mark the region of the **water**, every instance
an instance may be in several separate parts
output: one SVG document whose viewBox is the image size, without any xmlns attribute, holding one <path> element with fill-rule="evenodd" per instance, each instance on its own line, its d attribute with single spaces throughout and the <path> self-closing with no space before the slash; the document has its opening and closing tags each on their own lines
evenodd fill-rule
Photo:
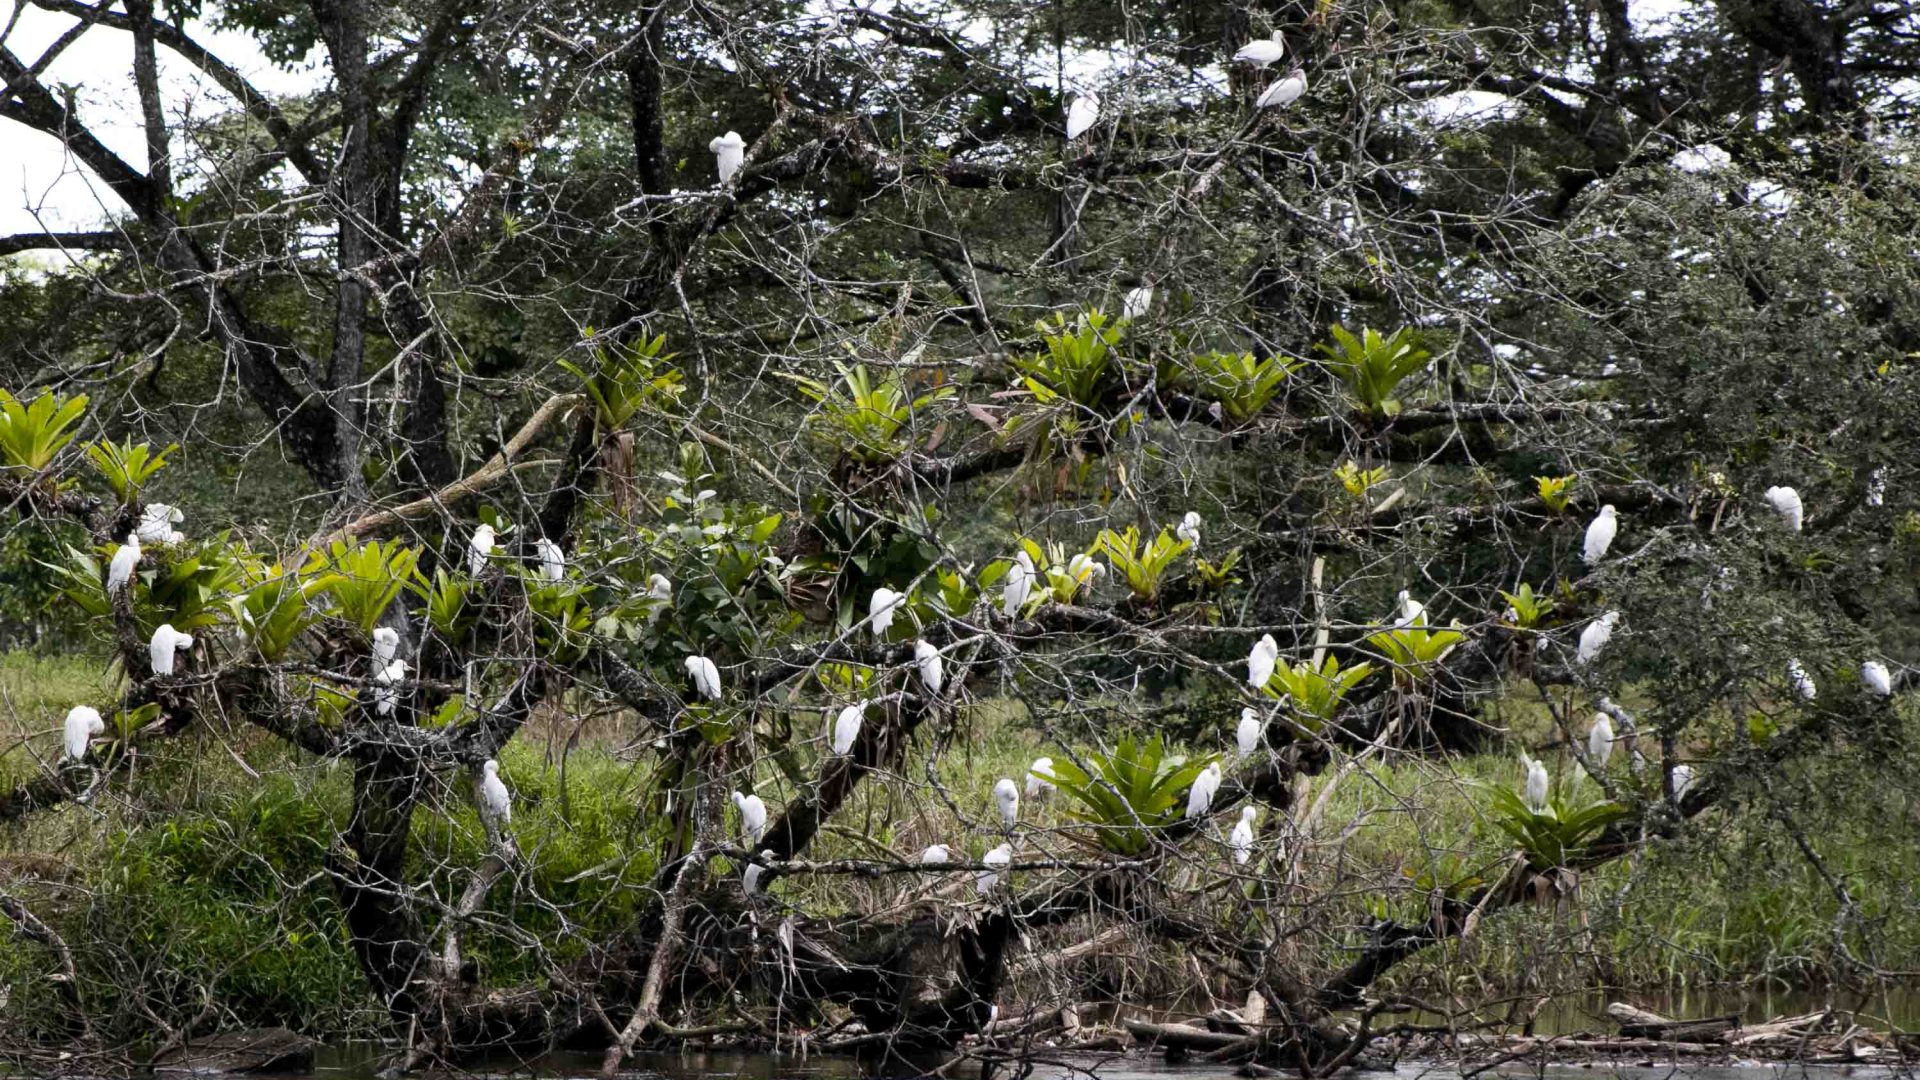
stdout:
<svg viewBox="0 0 1920 1080">
<path fill-rule="evenodd" d="M 1531 1034 L 1548 1036 L 1613 1030 L 1615 1023 L 1604 1011 L 1610 1002 L 1623 1001 L 1670 1018 L 1683 1019 L 1738 1015 L 1745 1026 L 1784 1016 L 1802 1015 L 1828 1009 L 1856 1014 L 1862 1025 L 1879 1030 L 1920 1031 L 1920 986 L 1897 986 L 1864 993 L 1837 989 L 1666 991 L 1561 994 L 1547 999 L 1533 1015 Z M 1477 1009 L 1477 1020 L 1501 1022 L 1491 1030 L 1518 1034 L 1526 1028 L 1528 1011 L 1538 999 L 1529 996 L 1510 999 L 1504 1006 Z M 1445 1023 L 1445 1018 L 1416 1012 L 1408 1022 L 1424 1024 Z"/>
</svg>

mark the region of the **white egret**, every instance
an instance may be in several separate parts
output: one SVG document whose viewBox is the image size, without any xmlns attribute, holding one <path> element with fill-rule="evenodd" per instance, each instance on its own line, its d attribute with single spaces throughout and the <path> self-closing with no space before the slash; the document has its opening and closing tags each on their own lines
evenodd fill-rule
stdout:
<svg viewBox="0 0 1920 1080">
<path fill-rule="evenodd" d="M 1238 752 L 1241 757 L 1251 756 L 1257 748 L 1263 732 L 1264 724 L 1258 711 L 1250 707 L 1243 707 L 1235 735 Z"/>
<path fill-rule="evenodd" d="M 722 695 L 720 676 L 716 665 L 709 658 L 699 655 L 686 657 L 684 664 L 697 694 L 711 701 L 718 701 Z"/>
<path fill-rule="evenodd" d="M 1581 632 L 1575 659 L 1576 664 L 1583 665 L 1590 663 L 1610 640 L 1619 617 L 1619 611 L 1608 611 L 1589 623 Z"/>
<path fill-rule="evenodd" d="M 1405 630 L 1423 622 L 1426 610 L 1424 604 L 1412 598 L 1409 590 L 1403 590 L 1398 593 L 1397 602 L 1399 613 L 1393 624 L 1394 630 Z"/>
<path fill-rule="evenodd" d="M 496 547 L 496 531 L 492 525 L 483 523 L 476 528 L 470 540 L 468 561 L 470 573 L 474 575 L 480 575 Z"/>
<path fill-rule="evenodd" d="M 106 590 L 109 595 L 128 587 L 132 579 L 141 555 L 140 541 L 135 533 L 129 533 L 125 541 L 112 556 L 109 566 L 106 585 Z"/>
<path fill-rule="evenodd" d="M 735 791 L 730 795 L 740 817 L 741 829 L 749 845 L 758 843 L 764 835 L 768 819 L 768 812 L 764 800 L 758 795 Z"/>
<path fill-rule="evenodd" d="M 1076 95 L 1068 110 L 1066 122 L 1066 133 L 1068 141 L 1076 139 L 1094 126 L 1099 119 L 1101 104 L 1097 95 L 1090 92 L 1081 92 Z"/>
<path fill-rule="evenodd" d="M 1278 660 L 1278 649 L 1276 641 L 1270 634 L 1265 634 L 1255 643 L 1249 654 L 1248 661 L 1248 683 L 1256 689 L 1263 689 L 1271 678 Z"/>
<path fill-rule="evenodd" d="M 1599 514 L 1590 523 L 1585 534 L 1583 550 L 1584 561 L 1590 566 L 1600 562 L 1617 535 L 1618 521 L 1615 507 L 1609 504 L 1602 507 Z"/>
<path fill-rule="evenodd" d="M 927 847 L 921 854 L 919 859 L 920 865 L 935 865 L 946 864 L 951 861 L 951 852 L 948 846 L 943 844 L 937 844 Z"/>
<path fill-rule="evenodd" d="M 1087 588 L 1102 578 L 1106 572 L 1104 566 L 1085 553 L 1077 553 L 1069 559 L 1067 567 L 1068 576 L 1074 581 L 1076 590 Z"/>
<path fill-rule="evenodd" d="M 976 889 L 979 894 L 984 895 L 990 892 L 999 881 L 1000 873 L 1010 866 L 1012 858 L 1012 849 L 1010 844 L 1003 843 L 984 854 L 980 862 L 989 869 L 976 872 Z"/>
<path fill-rule="evenodd" d="M 1149 284 L 1143 284 L 1128 291 L 1123 298 L 1123 317 L 1130 321 L 1143 318 L 1150 312 L 1155 294 L 1155 287 Z"/>
<path fill-rule="evenodd" d="M 63 743 L 64 759 L 78 761 L 85 759 L 91 737 L 101 734 L 105 731 L 104 721 L 98 711 L 88 706 L 75 706 L 68 712 L 63 725 Z"/>
<path fill-rule="evenodd" d="M 1796 533 L 1802 531 L 1804 510 L 1804 505 L 1798 491 L 1791 487 L 1775 486 L 1767 489 L 1764 495 L 1765 499 L 1790 530 Z"/>
<path fill-rule="evenodd" d="M 1678 764 L 1672 767 L 1670 774 L 1674 799 L 1677 802 L 1683 799 L 1695 780 L 1695 774 L 1693 768 L 1686 764 Z"/>
<path fill-rule="evenodd" d="M 1817 698 L 1817 686 L 1798 658 L 1790 658 L 1786 669 L 1789 682 L 1797 695 L 1805 701 L 1811 702 Z"/>
<path fill-rule="evenodd" d="M 851 751 L 859 735 L 868 703 L 863 700 L 841 709 L 834 724 L 831 744 L 833 753 L 837 756 L 845 756 Z"/>
<path fill-rule="evenodd" d="M 1885 665 L 1877 661 L 1870 660 L 1861 665 L 1861 677 L 1863 682 L 1874 695 L 1883 698 L 1890 696 L 1892 692 L 1891 674 Z"/>
<path fill-rule="evenodd" d="M 168 504 L 154 503 L 145 507 L 135 531 L 139 539 L 144 543 L 162 544 L 176 542 L 175 538 L 182 535 L 173 529 L 174 525 L 184 521 L 184 512 Z"/>
<path fill-rule="evenodd" d="M 742 165 L 745 146 L 744 140 L 737 132 L 729 130 L 723 135 L 715 137 L 709 143 L 710 152 L 716 155 L 719 180 L 721 185 L 726 185 Z"/>
<path fill-rule="evenodd" d="M 1002 589 L 1003 612 L 1010 617 L 1016 616 L 1027 602 L 1035 577 L 1035 570 L 1031 559 L 1024 549 L 1017 553 L 1007 572 Z"/>
<path fill-rule="evenodd" d="M 155 631 L 150 640 L 149 656 L 152 673 L 159 676 L 171 676 L 174 671 L 176 650 L 192 648 L 194 641 L 192 636 L 178 631 L 169 623 L 163 623 Z"/>
<path fill-rule="evenodd" d="M 374 630 L 372 636 L 372 655 L 376 667 L 383 667 L 396 658 L 400 645 L 400 639 L 397 631 L 387 627 L 381 627 Z"/>
<path fill-rule="evenodd" d="M 1527 772 L 1525 784 L 1525 799 L 1527 807 L 1536 813 L 1540 813 L 1546 810 L 1548 803 L 1550 777 L 1544 764 L 1536 759 L 1526 758 Z"/>
<path fill-rule="evenodd" d="M 1257 69 L 1262 69 L 1284 58 L 1285 52 L 1283 39 L 1277 31 L 1273 37 L 1265 39 L 1255 39 L 1242 46 L 1232 57 L 1235 62 L 1249 63 Z"/>
<path fill-rule="evenodd" d="M 743 892 L 749 897 L 754 896 L 759 890 L 761 878 L 765 872 L 765 868 L 759 864 L 750 862 L 743 871 L 742 878 Z M 771 850 L 763 850 L 758 854 L 762 860 L 770 860 L 775 856 Z"/>
<path fill-rule="evenodd" d="M 672 596 L 672 585 L 669 579 L 660 573 L 652 573 L 649 578 L 648 597 L 657 600 L 670 600 Z"/>
<path fill-rule="evenodd" d="M 914 646 L 914 660 L 921 683 L 930 695 L 939 696 L 944 683 L 943 659 L 938 649 L 926 640 L 918 640 Z"/>
<path fill-rule="evenodd" d="M 1603 712 L 1596 712 L 1589 731 L 1588 754 L 1595 766 L 1604 769 L 1611 755 L 1615 741 L 1615 733 L 1609 716 Z"/>
<path fill-rule="evenodd" d="M 1041 756 L 1035 759 L 1031 764 L 1025 780 L 1025 795 L 1031 799 L 1036 799 L 1055 788 L 1050 778 L 1053 774 L 1053 763 L 1050 757 Z"/>
<path fill-rule="evenodd" d="M 410 665 L 406 661 L 395 659 L 385 666 L 376 670 L 373 678 L 375 683 L 374 696 L 376 714 L 381 716 L 392 715 L 397 702 L 398 692 L 392 685 L 405 677 L 410 670 Z"/>
<path fill-rule="evenodd" d="M 1216 762 L 1211 764 L 1196 777 L 1191 786 L 1185 816 L 1188 820 L 1207 814 L 1212 801 L 1222 782 L 1222 771 Z"/>
<path fill-rule="evenodd" d="M 565 557 L 559 545 L 551 539 L 542 536 L 535 543 L 535 552 L 540 562 L 542 578 L 548 582 L 558 582 L 563 579 L 565 568 Z"/>
<path fill-rule="evenodd" d="M 999 810 L 1003 826 L 1010 829 L 1017 823 L 1020 796 L 1018 787 L 1010 777 L 997 780 L 993 788 L 993 796 Z"/>
<path fill-rule="evenodd" d="M 1239 821 L 1231 830 L 1228 840 L 1235 865 L 1243 865 L 1247 863 L 1251 855 L 1254 839 L 1253 823 L 1256 816 L 1256 809 L 1252 806 L 1244 806 L 1241 812 Z"/>
<path fill-rule="evenodd" d="M 481 813 L 499 825 L 511 824 L 511 796 L 505 784 L 499 777 L 499 766 L 496 760 L 490 759 L 483 764 L 483 774 L 479 787 Z"/>
<path fill-rule="evenodd" d="M 1283 108 L 1302 98 L 1307 88 L 1307 84 L 1303 69 L 1296 66 L 1284 77 L 1268 86 L 1259 96 L 1256 101 L 1256 108 Z"/>
<path fill-rule="evenodd" d="M 1175 531 L 1178 539 L 1196 547 L 1200 541 L 1200 532 L 1203 522 L 1201 515 L 1195 511 L 1187 511 Z"/>
<path fill-rule="evenodd" d="M 884 638 L 894 621 L 897 611 L 905 599 L 904 595 L 888 588 L 882 587 L 874 590 L 869 602 L 869 619 L 873 635 L 877 638 Z"/>
</svg>

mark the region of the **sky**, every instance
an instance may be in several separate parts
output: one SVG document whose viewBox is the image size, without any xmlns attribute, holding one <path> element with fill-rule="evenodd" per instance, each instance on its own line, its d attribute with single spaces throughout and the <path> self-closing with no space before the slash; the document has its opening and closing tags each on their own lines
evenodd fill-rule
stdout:
<svg viewBox="0 0 1920 1080">
<path fill-rule="evenodd" d="M 33 231 L 95 229 L 125 209 L 115 196 L 67 154 L 58 140 L 11 121 L 0 121 L 0 236 Z M 74 84 L 81 118 L 107 146 L 139 170 L 147 167 L 131 73 L 132 43 L 129 34 L 97 27 L 83 35 L 53 63 L 45 78 L 49 85 Z M 288 70 L 271 64 L 245 32 L 223 32 L 198 21 L 187 24 L 187 34 L 235 67 L 264 93 L 299 93 L 323 83 L 326 73 L 315 63 Z M 158 50 L 163 95 L 170 118 L 206 117 L 235 107 L 233 99 L 163 47 Z M 25 63 L 31 64 L 76 20 L 28 5 L 2 44 Z"/>
</svg>

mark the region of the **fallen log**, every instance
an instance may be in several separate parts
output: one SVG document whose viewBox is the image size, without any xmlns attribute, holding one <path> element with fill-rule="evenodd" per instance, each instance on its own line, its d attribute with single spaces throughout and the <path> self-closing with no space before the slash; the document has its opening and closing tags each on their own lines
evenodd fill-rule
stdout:
<svg viewBox="0 0 1920 1080">
<path fill-rule="evenodd" d="M 310 1071 L 316 1043 L 282 1027 L 247 1029 L 197 1038 L 185 1045 L 163 1051 L 151 1063 L 155 1073 L 273 1073 Z"/>
<path fill-rule="evenodd" d="M 1618 1022 L 1620 1036 L 1624 1038 L 1643 1038 L 1661 1041 L 1692 1042 L 1698 1043 L 1723 1041 L 1724 1034 L 1740 1027 L 1740 1018 L 1737 1014 L 1693 1020 L 1676 1020 L 1624 1003 L 1616 1002 L 1608 1005 L 1606 1012 Z"/>
<path fill-rule="evenodd" d="M 1135 1019 L 1122 1019 L 1122 1025 L 1138 1043 L 1170 1050 L 1191 1051 L 1212 1051 L 1237 1046 L 1248 1041 L 1247 1036 L 1209 1031 L 1203 1028 L 1179 1023 L 1157 1024 Z"/>
</svg>

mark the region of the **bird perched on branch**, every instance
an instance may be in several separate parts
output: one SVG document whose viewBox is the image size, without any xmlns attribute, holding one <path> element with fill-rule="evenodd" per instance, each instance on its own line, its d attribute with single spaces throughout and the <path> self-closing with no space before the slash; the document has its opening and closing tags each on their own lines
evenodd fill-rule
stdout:
<svg viewBox="0 0 1920 1080">
<path fill-rule="evenodd" d="M 127 588 L 130 584 L 141 555 L 141 547 L 137 534 L 129 533 L 124 542 L 115 552 L 110 561 L 106 583 L 106 592 L 110 595 Z"/>
<path fill-rule="evenodd" d="M 470 574 L 478 576 L 483 571 L 497 547 L 495 528 L 490 524 L 483 523 L 476 528 L 470 540 L 468 561 Z"/>
<path fill-rule="evenodd" d="M 731 796 L 740 818 L 741 831 L 748 845 L 757 844 L 762 838 L 767 827 L 768 813 L 764 800 L 757 795 L 734 791 Z"/>
<path fill-rule="evenodd" d="M 1276 32 L 1271 38 L 1252 40 L 1238 49 L 1233 57 L 1233 61 L 1251 64 L 1257 69 L 1262 69 L 1282 59 L 1285 54 L 1284 42 L 1280 33 Z"/>
<path fill-rule="evenodd" d="M 1128 291 L 1123 297 L 1122 317 L 1130 321 L 1143 318 L 1150 312 L 1156 291 L 1152 285 L 1143 284 Z"/>
<path fill-rule="evenodd" d="M 135 531 L 139 539 L 144 543 L 163 544 L 180 543 L 185 535 L 172 527 L 184 521 L 184 513 L 176 507 L 161 503 L 152 503 L 145 507 Z"/>
<path fill-rule="evenodd" d="M 743 164 L 745 142 L 737 132 L 729 130 L 725 134 L 713 138 L 708 145 L 711 153 L 715 154 L 719 181 L 721 185 L 727 184 Z"/>
<path fill-rule="evenodd" d="M 535 541 L 535 551 L 540 564 L 542 578 L 549 583 L 562 581 L 565 570 L 565 557 L 559 545 L 550 538 L 542 537 Z"/>
<path fill-rule="evenodd" d="M 1003 612 L 1010 617 L 1017 616 L 1028 600 L 1035 577 L 1035 570 L 1030 556 L 1023 549 L 1017 553 L 1007 572 L 1002 589 Z"/>
<path fill-rule="evenodd" d="M 1610 640 L 1619 617 L 1618 611 L 1608 611 L 1589 623 L 1581 632 L 1575 659 L 1576 664 L 1585 665 L 1591 662 Z"/>
<path fill-rule="evenodd" d="M 1817 698 L 1817 685 L 1798 658 L 1791 658 L 1786 666 L 1788 680 L 1795 692 L 1802 700 L 1810 702 Z"/>
<path fill-rule="evenodd" d="M 1305 93 L 1307 86 L 1304 70 L 1296 65 L 1286 76 L 1270 85 L 1261 93 L 1256 101 L 1256 108 L 1283 108 L 1300 99 Z"/>
<path fill-rule="evenodd" d="M 1055 788 L 1050 779 L 1053 774 L 1053 764 L 1050 757 L 1041 756 L 1035 759 L 1031 764 L 1025 782 L 1025 795 L 1031 799 L 1036 799 Z"/>
<path fill-rule="evenodd" d="M 1590 566 L 1596 564 L 1603 558 L 1616 536 L 1618 525 L 1616 508 L 1609 503 L 1603 507 L 1587 528 L 1584 539 L 1583 554 L 1584 561 Z"/>
<path fill-rule="evenodd" d="M 1246 806 L 1242 808 L 1238 823 L 1232 828 L 1228 841 L 1235 865 L 1243 865 L 1247 863 L 1251 855 L 1254 839 L 1253 823 L 1257 812 L 1254 806 Z"/>
<path fill-rule="evenodd" d="M 1176 538 L 1196 547 L 1200 541 L 1200 533 L 1203 523 L 1201 515 L 1195 511 L 1187 511 L 1176 529 Z"/>
<path fill-rule="evenodd" d="M 1018 785 L 1010 778 L 1002 778 L 997 780 L 993 788 L 993 796 L 1000 814 L 1003 826 L 1010 829 L 1017 823 L 1020 797 Z"/>
<path fill-rule="evenodd" d="M 1688 764 L 1677 764 L 1670 770 L 1670 776 L 1674 799 L 1676 803 L 1683 799 L 1695 781 L 1695 770 Z"/>
<path fill-rule="evenodd" d="M 372 632 L 372 654 L 375 667 L 382 668 L 396 658 L 400 645 L 400 637 L 394 629 L 386 627 L 379 627 Z"/>
<path fill-rule="evenodd" d="M 976 889 L 979 894 L 984 895 L 990 892 L 999 881 L 1001 873 L 1010 865 L 1012 857 L 1012 849 L 1010 844 L 1003 843 L 987 852 L 981 859 L 982 864 L 989 868 L 978 872 L 976 876 Z"/>
<path fill-rule="evenodd" d="M 760 888 L 760 883 L 766 868 L 759 864 L 750 862 L 743 871 L 742 878 L 743 892 L 749 897 L 756 895 Z M 770 850 L 762 850 L 759 854 L 759 858 L 763 860 L 772 860 L 775 854 Z"/>
<path fill-rule="evenodd" d="M 875 638 L 884 638 L 892 625 L 897 611 L 906 598 L 902 594 L 888 588 L 882 587 L 874 590 L 871 596 L 869 606 L 869 619 L 872 632 Z"/>
<path fill-rule="evenodd" d="M 1549 774 L 1544 764 L 1523 754 L 1523 760 L 1526 764 L 1525 799 L 1528 808 L 1536 813 L 1541 813 L 1547 808 L 1550 782 Z"/>
<path fill-rule="evenodd" d="M 1615 733 L 1609 716 L 1603 712 L 1596 712 L 1590 728 L 1588 744 L 1588 754 L 1596 767 L 1604 769 L 1612 752 L 1615 741 Z"/>
<path fill-rule="evenodd" d="M 1076 95 L 1068 110 L 1066 122 L 1066 135 L 1069 142 L 1076 139 L 1094 126 L 1099 120 L 1101 108 L 1100 100 L 1096 94 L 1089 92 L 1082 92 Z"/>
<path fill-rule="evenodd" d="M 937 865 L 949 863 L 951 859 L 951 853 L 949 847 L 943 844 L 936 844 L 928 847 L 922 852 L 919 861 L 923 865 Z"/>
<path fill-rule="evenodd" d="M 1794 487 L 1775 486 L 1767 489 L 1763 497 L 1790 530 L 1797 533 L 1802 531 L 1803 526 L 1804 506 L 1801 497 Z"/>
<path fill-rule="evenodd" d="M 1185 817 L 1190 820 L 1202 816 L 1210 810 L 1211 803 L 1222 782 L 1222 771 L 1217 761 L 1206 767 L 1195 779 L 1190 788 Z"/>
<path fill-rule="evenodd" d="M 837 756 L 845 756 L 851 751 L 860 733 L 868 702 L 863 700 L 840 709 L 834 725 L 831 742 L 832 751 Z"/>
<path fill-rule="evenodd" d="M 1249 654 L 1248 661 L 1248 683 L 1257 690 L 1264 688 L 1271 679 L 1278 660 L 1278 650 L 1277 643 L 1271 634 L 1264 634 L 1254 645 Z"/>
<path fill-rule="evenodd" d="M 1869 660 L 1861 665 L 1861 680 L 1875 696 L 1884 698 L 1890 696 L 1892 692 L 1891 674 L 1885 665 L 1877 661 Z"/>
<path fill-rule="evenodd" d="M 708 657 L 697 655 L 686 657 L 684 664 L 697 694 L 711 701 L 718 701 L 722 695 L 722 686 L 717 666 Z"/>
<path fill-rule="evenodd" d="M 377 715 L 385 716 L 392 714 L 397 704 L 398 694 L 394 684 L 404 679 L 411 667 L 406 661 L 396 659 L 374 673 L 375 688 L 374 693 L 375 711 Z"/>
<path fill-rule="evenodd" d="M 1250 707 L 1243 707 L 1240 719 L 1236 729 L 1236 746 L 1240 757 L 1251 756 L 1257 748 L 1263 731 L 1264 725 L 1258 711 Z"/>
<path fill-rule="evenodd" d="M 155 631 L 150 640 L 149 651 L 150 666 L 153 674 L 159 676 L 171 676 L 174 672 L 176 652 L 182 649 L 192 649 L 194 642 L 193 636 L 178 631 L 169 623 L 162 623 Z"/>
<path fill-rule="evenodd" d="M 71 708 L 63 722 L 63 754 L 65 760 L 80 761 L 85 759 L 91 738 L 104 732 L 105 726 L 100 713 L 92 707 L 83 705 Z"/>
<path fill-rule="evenodd" d="M 483 763 L 483 773 L 479 787 L 479 799 L 481 812 L 497 824 L 502 826 L 511 824 L 511 796 L 503 781 L 499 777 L 499 766 L 497 760 L 489 759 Z"/>
<path fill-rule="evenodd" d="M 944 684 L 943 660 L 938 649 L 926 640 L 918 640 L 914 646 L 914 661 L 921 683 L 930 696 L 938 696 Z"/>
</svg>

